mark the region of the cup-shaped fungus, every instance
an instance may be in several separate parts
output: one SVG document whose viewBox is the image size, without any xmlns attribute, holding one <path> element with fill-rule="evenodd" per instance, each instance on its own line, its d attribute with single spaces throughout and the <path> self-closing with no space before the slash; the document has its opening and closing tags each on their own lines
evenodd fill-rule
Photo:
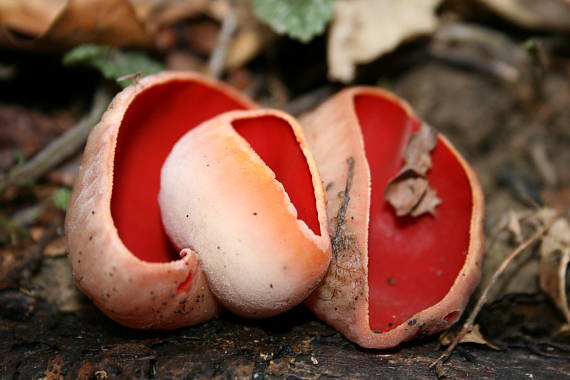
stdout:
<svg viewBox="0 0 570 380">
<path fill-rule="evenodd" d="M 221 308 L 210 292 L 198 259 L 192 251 L 186 250 L 180 255 L 171 245 L 162 227 L 158 200 L 161 167 L 175 142 L 189 130 L 206 120 L 226 111 L 253 108 L 254 104 L 229 87 L 193 74 L 164 73 L 145 78 L 124 90 L 115 97 L 101 121 L 90 134 L 67 213 L 65 225 L 71 264 L 77 286 L 107 315 L 123 325 L 139 328 L 175 328 L 205 321 L 216 315 Z"/>
<path fill-rule="evenodd" d="M 229 112 L 207 121 L 189 132 L 176 144 L 164 165 L 161 178 L 160 203 L 165 229 L 177 248 L 189 248 L 198 254 L 212 291 L 225 307 L 242 316 L 260 318 L 278 314 L 302 302 L 319 283 L 326 271 L 330 260 L 330 241 L 327 231 L 327 221 L 322 183 L 314 161 L 307 147 L 301 127 L 293 118 L 281 112 L 268 110 Z"/>
<path fill-rule="evenodd" d="M 419 216 L 399 216 L 385 198 L 386 186 L 403 166 L 402 152 L 411 134 L 419 130 L 421 124 L 408 105 L 393 95 L 375 88 L 357 87 L 340 92 L 301 120 L 310 148 L 316 161 L 326 188 L 328 219 L 333 251 L 330 268 L 320 287 L 308 298 L 307 304 L 320 318 L 363 347 L 388 348 L 415 337 L 435 333 L 448 327 L 459 318 L 479 280 L 483 241 L 483 198 L 479 183 L 473 171 L 445 137 L 438 135 L 431 156 L 432 165 L 425 177 L 442 201 L 432 213 Z"/>
</svg>

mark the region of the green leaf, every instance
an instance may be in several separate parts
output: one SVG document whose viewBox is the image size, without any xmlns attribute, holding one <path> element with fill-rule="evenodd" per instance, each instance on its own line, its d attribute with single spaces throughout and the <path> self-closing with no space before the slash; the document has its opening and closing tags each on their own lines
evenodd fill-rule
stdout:
<svg viewBox="0 0 570 380">
<path fill-rule="evenodd" d="M 156 73 L 164 70 L 163 65 L 153 60 L 145 54 L 141 52 L 127 51 L 123 51 L 107 46 L 91 44 L 85 44 L 76 47 L 64 55 L 63 62 L 65 65 L 86 64 L 99 70 L 105 78 L 113 80 L 133 74 L 140 74 L 144 76 Z M 118 83 L 124 88 L 130 84 L 129 80 L 123 80 Z"/>
<path fill-rule="evenodd" d="M 286 34 L 290 37 L 297 39 L 303 42 L 308 42 L 315 36 L 323 33 L 328 22 L 332 18 L 333 10 L 334 0 L 253 0 L 252 3 L 254 12 L 259 19 L 271 26 L 277 33 Z"/>
<path fill-rule="evenodd" d="M 71 191 L 67 188 L 60 188 L 54 193 L 53 197 L 53 201 L 55 205 L 59 208 L 64 211 L 68 210 L 67 209 L 68 204 L 71 197 Z"/>
</svg>

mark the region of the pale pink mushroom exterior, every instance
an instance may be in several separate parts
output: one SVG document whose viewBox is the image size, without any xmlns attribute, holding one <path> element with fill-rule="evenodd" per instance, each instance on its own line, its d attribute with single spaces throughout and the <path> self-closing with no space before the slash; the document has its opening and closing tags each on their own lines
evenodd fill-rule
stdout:
<svg viewBox="0 0 570 380">
<path fill-rule="evenodd" d="M 161 263 L 144 262 L 130 252 L 120 239 L 111 214 L 111 199 L 113 184 L 113 169 L 116 143 L 123 116 L 134 98 L 151 87 L 173 81 L 195 81 L 211 87 L 247 104 L 254 105 L 234 90 L 218 82 L 207 80 L 203 76 L 189 73 L 170 72 L 147 77 L 127 88 L 117 95 L 100 121 L 90 134 L 84 153 L 79 174 L 76 180 L 66 216 L 65 225 L 69 255 L 76 285 L 109 317 L 123 325 L 136 328 L 157 328 L 168 329 L 191 325 L 209 320 L 220 312 L 220 306 L 210 291 L 197 257 L 190 252 L 179 260 Z M 186 289 L 184 284 L 191 275 L 190 286 Z"/>
<path fill-rule="evenodd" d="M 164 226 L 176 247 L 190 247 L 198 253 L 211 288 L 223 305 L 235 313 L 252 318 L 268 317 L 282 312 L 302 302 L 318 284 L 327 270 L 331 255 L 322 183 L 312 156 L 308 150 L 301 128 L 294 119 L 281 112 L 265 110 L 228 112 L 207 121 L 186 134 L 175 146 L 163 166 L 159 199 Z M 274 173 L 232 126 L 233 120 L 269 116 L 281 118 L 290 125 L 303 152 L 311 173 L 321 234 L 317 235 L 301 220 L 297 219 L 297 212 L 281 183 L 276 180 Z"/>
<path fill-rule="evenodd" d="M 413 115 L 413 111 L 406 103 L 387 92 L 371 87 L 353 87 L 337 94 L 301 119 L 309 146 L 318 165 L 321 176 L 326 183 L 346 184 L 348 175 L 347 159 L 354 159 L 353 179 L 343 232 L 351 239 L 350 248 L 333 253 L 329 270 L 322 283 L 308 299 L 305 304 L 320 318 L 338 330 L 349 339 L 366 348 L 388 348 L 415 337 L 432 334 L 446 329 L 459 318 L 479 281 L 481 260 L 483 251 L 483 224 L 484 204 L 482 191 L 474 172 L 444 136 L 437 136 L 453 154 L 463 168 L 471 186 L 473 203 L 470 230 L 470 242 L 464 265 L 446 296 L 436 304 L 419 312 L 400 325 L 386 332 L 376 333 L 370 330 L 368 296 L 368 233 L 370 198 L 370 173 L 364 150 L 363 139 L 354 105 L 354 98 L 359 95 L 377 95 L 390 98 L 401 104 L 409 115 Z M 327 211 L 329 219 L 329 234 L 334 237 L 342 197 L 332 195 L 327 197 Z M 351 275 L 337 276 L 338 271 L 345 271 Z"/>
</svg>

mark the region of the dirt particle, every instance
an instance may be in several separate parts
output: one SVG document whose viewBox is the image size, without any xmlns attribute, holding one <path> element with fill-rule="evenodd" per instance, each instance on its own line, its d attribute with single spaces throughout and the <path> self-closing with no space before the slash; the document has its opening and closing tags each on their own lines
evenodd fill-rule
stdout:
<svg viewBox="0 0 570 380">
<path fill-rule="evenodd" d="M 396 281 L 395 278 L 391 277 L 388 277 L 387 280 L 387 284 L 391 286 L 395 285 Z"/>
<path fill-rule="evenodd" d="M 415 325 L 417 322 L 415 319 L 411 319 L 413 320 L 408 321 L 408 325 L 411 326 Z"/>
<path fill-rule="evenodd" d="M 89 241 L 92 241 L 93 240 L 93 236 L 89 236 Z"/>
<path fill-rule="evenodd" d="M 112 289 L 113 292 L 117 292 L 117 290 L 114 286 Z"/>
</svg>

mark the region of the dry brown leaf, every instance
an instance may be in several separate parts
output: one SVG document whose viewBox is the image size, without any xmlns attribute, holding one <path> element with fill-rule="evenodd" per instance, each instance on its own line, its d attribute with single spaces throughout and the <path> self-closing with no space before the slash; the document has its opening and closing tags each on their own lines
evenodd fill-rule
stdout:
<svg viewBox="0 0 570 380">
<path fill-rule="evenodd" d="M 433 149 L 437 141 L 437 136 L 434 130 L 428 124 L 423 123 L 418 132 L 412 134 L 403 153 L 405 164 L 398 174 L 389 182 L 384 193 L 384 197 L 394 208 L 397 216 L 402 216 L 409 215 L 416 217 L 426 213 L 434 214 L 436 206 L 441 203 L 441 199 L 437 197 L 436 191 L 429 187 L 426 174 L 432 164 L 430 153 Z"/>
<path fill-rule="evenodd" d="M 63 49 L 82 43 L 97 43 L 120 47 L 125 46 L 140 46 L 147 47 L 153 45 L 153 39 L 161 28 L 182 19 L 208 12 L 210 5 L 208 0 L 181 1 L 177 0 L 2 0 L 0 4 L 0 20 L 2 24 L 2 33 L 0 33 L 0 43 L 8 43 L 27 48 L 50 48 Z M 18 38 L 13 32 L 30 38 L 24 41 Z"/>
<path fill-rule="evenodd" d="M 42 2 L 34 0 L 11 0 L 6 3 L 0 3 L 0 14 L 4 28 L 0 40 L 5 43 L 10 42 L 17 46 L 31 48 L 64 48 L 83 43 L 97 43 L 115 46 L 150 46 L 152 42 L 143 25 L 137 18 L 131 3 L 127 0 L 68 0 L 63 2 L 59 0 L 53 0 Z M 20 39 L 10 32 L 18 32 L 27 35 L 31 40 Z"/>
<path fill-rule="evenodd" d="M 47 31 L 49 27 L 66 6 L 67 0 L 4 0 L 0 2 L 0 21 L 3 27 L 30 36 L 38 36 L 43 34 Z"/>
<path fill-rule="evenodd" d="M 424 195 L 420 201 L 412 211 L 410 215 L 413 217 L 417 217 L 425 213 L 429 213 L 433 215 L 435 214 L 435 210 L 438 205 L 443 201 L 437 196 L 437 192 L 433 189 L 428 186 L 428 187 Z"/>
<path fill-rule="evenodd" d="M 570 226 L 567 220 L 563 218 L 558 218 L 552 225 L 547 234 L 543 237 L 540 249 L 540 287 L 553 301 L 563 314 L 567 322 L 570 326 L 570 313 L 566 291 L 566 273 L 570 257 Z"/>
<path fill-rule="evenodd" d="M 328 57 L 329 75 L 331 79 L 349 82 L 355 77 L 355 64 L 366 63 L 396 48 L 402 41 L 420 34 L 430 33 L 435 30 L 438 24 L 435 10 L 442 0 L 338 0 L 335 5 L 333 20 L 328 40 Z"/>
<path fill-rule="evenodd" d="M 495 350 L 501 350 L 501 348 L 488 340 L 481 334 L 480 328 L 478 324 L 471 327 L 459 341 L 458 343 L 472 343 L 481 344 Z M 446 346 L 450 345 L 455 337 L 456 332 L 445 332 L 440 338 L 440 343 Z"/>
<path fill-rule="evenodd" d="M 570 30 L 570 0 L 479 0 L 484 4 L 507 19 L 523 27 L 534 29 L 544 29 L 566 31 Z"/>
<path fill-rule="evenodd" d="M 145 25 L 145 29 L 150 35 L 154 35 L 164 26 L 173 24 L 180 20 L 206 12 L 211 5 L 209 0 L 193 0 L 189 1 L 171 0 L 130 0 L 133 6 L 138 19 Z"/>
</svg>

